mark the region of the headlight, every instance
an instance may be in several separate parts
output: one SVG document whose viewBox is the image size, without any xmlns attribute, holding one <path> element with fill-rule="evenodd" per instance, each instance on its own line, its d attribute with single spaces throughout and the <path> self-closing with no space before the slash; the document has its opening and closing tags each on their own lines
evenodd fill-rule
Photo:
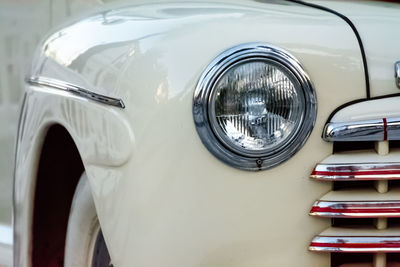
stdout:
<svg viewBox="0 0 400 267">
<path fill-rule="evenodd" d="M 315 92 L 308 77 L 298 62 L 293 57 L 283 50 L 268 45 L 258 44 L 247 44 L 230 49 L 215 59 L 202 76 L 195 91 L 193 112 L 197 130 L 204 144 L 216 157 L 237 168 L 249 170 L 258 170 L 270 168 L 288 159 L 302 147 L 312 130 L 316 116 L 316 101 Z"/>
</svg>

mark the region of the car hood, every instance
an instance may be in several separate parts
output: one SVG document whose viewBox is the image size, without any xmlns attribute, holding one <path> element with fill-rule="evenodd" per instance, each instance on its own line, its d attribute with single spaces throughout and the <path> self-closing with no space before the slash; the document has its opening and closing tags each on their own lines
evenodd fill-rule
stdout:
<svg viewBox="0 0 400 267">
<path fill-rule="evenodd" d="M 342 14 L 351 20 L 359 32 L 365 50 L 367 61 L 369 74 L 371 98 L 372 97 L 395 93 L 399 93 L 400 91 L 396 86 L 394 76 L 394 66 L 395 62 L 400 60 L 400 39 L 398 35 L 400 24 L 400 2 L 388 1 L 307 1 L 307 2 L 320 5 Z"/>
</svg>

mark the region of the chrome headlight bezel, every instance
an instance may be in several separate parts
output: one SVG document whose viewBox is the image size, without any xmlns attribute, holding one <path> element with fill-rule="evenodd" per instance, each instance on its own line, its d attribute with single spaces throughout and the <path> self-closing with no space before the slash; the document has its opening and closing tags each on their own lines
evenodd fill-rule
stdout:
<svg viewBox="0 0 400 267">
<path fill-rule="evenodd" d="M 241 169 L 254 171 L 268 169 L 273 167 L 287 160 L 295 154 L 304 144 L 310 135 L 315 123 L 317 111 L 316 93 L 308 76 L 298 61 L 286 51 L 268 44 L 254 43 L 250 43 L 237 46 L 227 50 L 216 58 L 206 69 L 200 78 L 194 94 L 193 111 L 194 120 L 197 131 L 203 143 L 211 153 L 219 159 L 231 166 Z M 273 62 L 283 68 L 287 69 L 295 78 L 302 90 L 305 100 L 305 106 L 304 117 L 295 134 L 285 143 L 277 149 L 266 154 L 248 153 L 239 149 L 234 149 L 221 138 L 217 132 L 214 124 L 214 120 L 210 118 L 210 108 L 214 87 L 216 82 L 223 73 L 234 65 L 240 63 L 254 59 L 260 59 Z"/>
</svg>

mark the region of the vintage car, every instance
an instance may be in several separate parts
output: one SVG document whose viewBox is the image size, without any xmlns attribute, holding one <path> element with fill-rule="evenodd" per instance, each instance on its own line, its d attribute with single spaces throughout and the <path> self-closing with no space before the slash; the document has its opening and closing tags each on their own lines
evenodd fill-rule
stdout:
<svg viewBox="0 0 400 267">
<path fill-rule="evenodd" d="M 393 1 L 301 1 L 272 0 L 240 1 L 217 0 L 206 1 L 135 0 L 104 5 L 101 9 L 71 19 L 44 38 L 36 53 L 25 83 L 25 91 L 18 127 L 13 194 L 13 239 L 7 242 L 13 246 L 14 266 L 29 267 L 75 266 L 156 267 L 301 267 L 400 266 L 400 118 L 400 4 Z M 0 236 L 9 229 L 0 222 Z"/>
</svg>

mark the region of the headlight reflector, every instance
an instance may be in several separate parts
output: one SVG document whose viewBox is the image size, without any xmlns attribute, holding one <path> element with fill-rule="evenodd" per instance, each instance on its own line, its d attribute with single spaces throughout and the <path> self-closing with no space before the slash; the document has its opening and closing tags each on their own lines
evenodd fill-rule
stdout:
<svg viewBox="0 0 400 267">
<path fill-rule="evenodd" d="M 296 133 L 304 116 L 305 107 L 304 95 L 300 85 L 287 68 L 267 59 L 257 58 L 245 61 L 236 64 L 227 69 L 216 82 L 211 97 L 209 108 L 210 120 L 216 134 L 225 145 L 240 154 L 261 156 L 279 147 Z"/>
<path fill-rule="evenodd" d="M 306 140 L 314 125 L 316 114 L 316 101 L 315 94 L 310 81 L 298 62 L 285 51 L 268 45 L 258 44 L 247 44 L 230 49 L 218 57 L 207 69 L 201 78 L 195 93 L 193 111 L 197 130 L 203 142 L 210 151 L 221 160 L 237 168 L 249 170 L 258 170 L 270 168 L 286 160 L 299 150 Z"/>
</svg>

